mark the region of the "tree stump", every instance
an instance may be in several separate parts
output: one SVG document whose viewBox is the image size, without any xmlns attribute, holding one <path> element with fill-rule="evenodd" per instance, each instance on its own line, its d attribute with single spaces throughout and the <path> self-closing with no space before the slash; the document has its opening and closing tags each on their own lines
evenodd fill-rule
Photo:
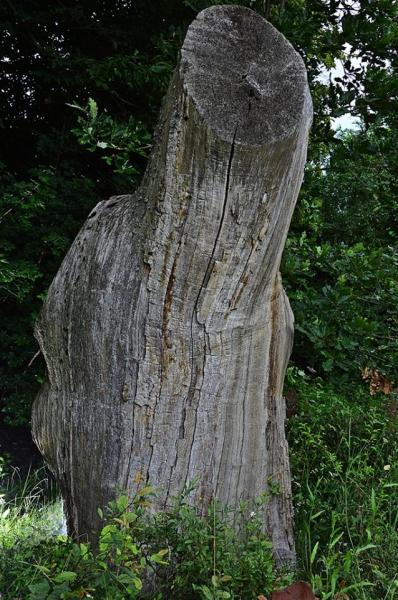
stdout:
<svg viewBox="0 0 398 600">
<path fill-rule="evenodd" d="M 138 474 L 161 491 L 156 506 L 160 509 L 192 479 L 199 481 L 192 501 L 205 509 L 214 498 L 229 505 L 252 500 L 268 489 L 271 495 L 263 514 L 264 529 L 269 532 L 279 565 L 294 558 L 290 473 L 284 428 L 285 412 L 282 387 L 293 338 L 293 316 L 279 276 L 279 265 L 291 217 L 302 180 L 312 109 L 304 64 L 287 40 L 257 13 L 239 6 L 215 6 L 201 12 L 190 26 L 181 51 L 181 58 L 163 105 L 153 150 L 141 185 L 134 195 L 114 197 L 95 206 L 74 242 L 50 288 L 35 331 L 48 367 L 48 378 L 33 406 L 33 429 L 35 441 L 58 480 L 64 497 L 69 533 L 94 540 L 101 522 L 96 511 L 124 488 L 133 495 Z"/>
</svg>

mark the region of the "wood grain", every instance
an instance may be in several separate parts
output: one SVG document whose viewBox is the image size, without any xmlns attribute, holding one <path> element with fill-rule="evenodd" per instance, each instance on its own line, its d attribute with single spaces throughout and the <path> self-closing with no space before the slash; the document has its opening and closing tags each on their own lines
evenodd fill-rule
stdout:
<svg viewBox="0 0 398 600">
<path fill-rule="evenodd" d="M 193 478 L 198 484 L 191 500 L 205 509 L 214 498 L 231 505 L 253 500 L 268 489 L 270 497 L 263 514 L 264 529 L 270 533 L 279 565 L 294 559 L 289 461 L 284 429 L 285 408 L 281 390 L 293 339 L 293 317 L 280 280 L 279 266 L 287 232 L 302 179 L 312 110 L 304 63 L 285 38 L 255 12 L 238 6 L 217 6 L 204 10 L 190 26 L 162 110 L 153 150 L 141 187 L 131 196 L 114 197 L 97 205 L 80 231 L 49 290 L 35 331 L 48 366 L 48 378 L 33 407 L 34 439 L 61 484 L 70 532 L 94 540 L 100 524 L 97 510 L 124 488 L 133 494 L 137 472 L 160 490 L 156 508 L 164 507 Z"/>
</svg>

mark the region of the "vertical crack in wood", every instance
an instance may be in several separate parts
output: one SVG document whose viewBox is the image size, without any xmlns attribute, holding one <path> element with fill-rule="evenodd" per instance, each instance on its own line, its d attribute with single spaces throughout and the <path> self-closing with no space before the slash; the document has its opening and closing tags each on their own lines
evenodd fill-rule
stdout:
<svg viewBox="0 0 398 600">
<path fill-rule="evenodd" d="M 196 320 L 196 324 L 200 326 L 197 313 L 197 309 L 202 291 L 206 286 L 209 280 L 215 260 L 215 255 L 225 219 L 228 201 L 231 172 L 235 149 L 235 140 L 239 122 L 235 128 L 231 144 L 229 157 L 226 171 L 225 188 L 221 216 L 218 230 L 215 239 L 210 257 L 203 280 L 199 289 L 192 313 L 190 330 L 191 336 L 190 345 L 191 343 L 191 380 L 187 399 L 189 404 L 191 404 L 195 393 L 195 388 L 197 380 L 197 371 L 194 358 L 194 319 Z M 198 410 L 199 406 L 202 388 L 205 376 L 205 368 L 207 352 L 206 351 L 206 325 L 204 321 L 202 325 L 205 339 L 202 366 L 202 379 L 195 408 L 195 412 L 193 429 L 186 470 L 185 481 L 187 483 L 196 431 Z"/>
<path fill-rule="evenodd" d="M 302 178 L 311 110 L 304 63 L 283 36 L 250 9 L 225 4 L 204 10 L 189 28 L 161 115 L 157 138 L 140 188 L 133 196 L 117 197 L 96 206 L 65 259 L 49 291 L 36 333 L 48 367 L 49 381 L 43 387 L 35 403 L 32 418 L 34 437 L 60 482 L 68 514 L 68 529 L 77 536 L 87 535 L 94 544 L 99 527 L 97 508 L 114 498 L 123 485 L 132 495 L 137 471 L 161 491 L 153 507 L 162 508 L 169 495 L 179 494 L 188 480 L 199 475 L 200 487 L 189 500 L 204 505 L 214 497 L 227 505 L 241 498 L 250 502 L 262 492 L 266 476 L 284 468 L 282 498 L 265 509 L 264 524 L 274 528 L 277 551 L 292 552 L 291 497 L 280 390 L 290 343 L 292 315 L 280 283 L 275 282 L 286 234 Z"/>
<path fill-rule="evenodd" d="M 144 323 L 142 333 L 144 341 L 143 346 L 143 355 L 139 358 L 136 377 L 134 396 L 132 399 L 132 429 L 130 447 L 129 447 L 127 463 L 126 473 L 123 485 L 123 489 L 128 492 L 128 485 L 131 478 L 131 464 L 135 442 L 135 428 L 136 398 L 137 394 L 138 380 L 140 372 L 140 364 L 145 358 L 146 351 L 147 345 L 145 324 Z M 144 311 L 145 315 L 148 315 L 149 309 L 149 296 L 147 292 L 146 297 L 146 303 Z M 149 266 L 146 270 L 148 275 L 149 275 L 150 270 Z M 141 472 L 138 476 L 141 477 Z"/>
</svg>

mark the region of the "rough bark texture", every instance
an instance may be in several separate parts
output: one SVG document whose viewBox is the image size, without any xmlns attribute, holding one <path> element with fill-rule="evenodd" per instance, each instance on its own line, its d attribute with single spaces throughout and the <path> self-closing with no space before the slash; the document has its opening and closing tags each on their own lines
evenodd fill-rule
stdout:
<svg viewBox="0 0 398 600">
<path fill-rule="evenodd" d="M 142 184 L 133 196 L 114 197 L 97 205 L 74 242 L 50 289 L 35 331 L 48 366 L 48 379 L 34 404 L 33 427 L 36 442 L 60 482 L 65 502 L 69 532 L 92 538 L 100 523 L 96 511 L 123 488 L 133 494 L 137 472 L 161 491 L 157 506 L 162 506 L 190 480 L 199 479 L 193 501 L 205 508 L 213 498 L 232 505 L 270 489 L 274 490 L 264 512 L 264 527 L 271 535 L 278 563 L 294 558 L 288 451 L 284 431 L 285 409 L 282 394 L 283 379 L 292 344 L 293 318 L 278 271 L 287 232 L 302 179 L 311 115 L 311 104 L 303 61 L 282 35 L 252 10 L 235 6 L 216 6 L 203 11 L 190 26 L 181 53 L 181 59 L 164 102 L 154 148 Z"/>
</svg>

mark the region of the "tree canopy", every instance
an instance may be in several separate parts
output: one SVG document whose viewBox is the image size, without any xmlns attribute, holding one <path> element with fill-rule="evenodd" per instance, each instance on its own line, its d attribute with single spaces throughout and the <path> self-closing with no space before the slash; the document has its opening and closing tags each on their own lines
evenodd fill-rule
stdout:
<svg viewBox="0 0 398 600">
<path fill-rule="evenodd" d="M 154 3 L 138 0 L 112 2 L 63 0 L 49 4 L 40 0 L 6 0 L 0 8 L 2 119 L 3 146 L 0 161 L 0 302 L 1 308 L 0 397 L 1 409 L 10 423 L 25 423 L 29 418 L 31 404 L 45 370 L 32 335 L 33 325 L 47 288 L 77 232 L 94 203 L 111 195 L 133 191 L 144 171 L 160 103 L 176 61 L 178 50 L 188 25 L 198 11 L 214 3 L 203 0 L 164 0 Z M 396 131 L 398 95 L 397 54 L 398 43 L 397 6 L 388 0 L 253 0 L 240 1 L 269 19 L 291 42 L 305 60 L 315 111 L 306 175 L 284 257 L 283 276 L 296 318 L 296 339 L 292 362 L 302 370 L 330 381 L 359 382 L 365 368 L 379 371 L 393 386 L 397 379 L 397 287 L 398 238 L 396 209 L 397 187 Z M 332 121 L 346 112 L 361 119 L 359 130 L 335 134 Z M 336 78 L 330 71 L 339 61 L 343 74 Z"/>
</svg>

